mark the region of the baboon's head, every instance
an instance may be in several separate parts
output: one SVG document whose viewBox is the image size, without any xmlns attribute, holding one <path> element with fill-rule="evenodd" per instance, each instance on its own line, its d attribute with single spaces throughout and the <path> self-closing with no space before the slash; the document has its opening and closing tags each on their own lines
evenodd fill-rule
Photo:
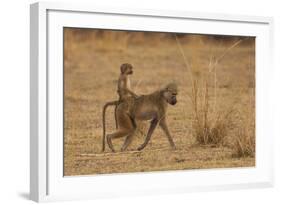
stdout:
<svg viewBox="0 0 281 205">
<path fill-rule="evenodd" d="M 122 74 L 129 75 L 133 74 L 133 66 L 132 65 L 128 63 L 125 63 L 121 65 L 120 68 Z"/>
<path fill-rule="evenodd" d="M 170 105 L 175 105 L 177 103 L 177 99 L 176 97 L 178 93 L 177 89 L 177 85 L 175 83 L 171 83 L 169 84 L 165 87 L 163 91 L 163 95 L 167 103 L 172 104 Z"/>
</svg>

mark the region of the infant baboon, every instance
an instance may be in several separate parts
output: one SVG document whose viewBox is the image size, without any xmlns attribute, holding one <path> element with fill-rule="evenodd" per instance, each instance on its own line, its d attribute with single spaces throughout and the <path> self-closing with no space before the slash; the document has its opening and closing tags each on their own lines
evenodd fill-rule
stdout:
<svg viewBox="0 0 281 205">
<path fill-rule="evenodd" d="M 120 66 L 120 75 L 118 81 L 118 85 L 117 90 L 119 97 L 119 103 L 126 103 L 126 105 L 129 111 L 132 100 L 133 100 L 138 97 L 131 89 L 131 83 L 129 75 L 132 75 L 133 73 L 133 67 L 132 65 L 128 63 L 125 63 Z M 115 118 L 116 128 L 118 128 L 117 118 L 116 117 L 116 112 L 117 106 L 116 104 L 114 114 L 115 112 Z"/>
<path fill-rule="evenodd" d="M 133 67 L 130 63 L 125 63 L 120 66 L 120 75 L 118 81 L 117 92 L 119 96 L 119 100 L 117 101 L 108 102 L 104 105 L 103 112 L 103 134 L 105 137 L 105 116 L 106 108 L 109 106 L 114 105 L 115 107 L 114 113 L 115 117 L 116 129 L 118 129 L 118 125 L 116 113 L 117 111 L 117 106 L 121 103 L 123 103 L 124 110 L 125 112 L 125 108 L 127 108 L 126 112 L 128 112 L 131 107 L 132 103 L 132 101 L 138 97 L 131 89 L 131 84 L 129 76 L 133 74 Z M 102 150 L 104 151 L 105 147 L 104 146 L 104 141 Z"/>
<path fill-rule="evenodd" d="M 131 64 L 125 63 L 121 65 L 120 70 L 121 72 L 118 81 L 118 87 L 117 91 L 119 95 L 119 101 L 126 101 L 128 98 L 135 97 L 135 98 L 138 97 L 132 90 L 131 92 L 131 84 L 129 76 L 133 74 L 133 67 Z"/>
</svg>

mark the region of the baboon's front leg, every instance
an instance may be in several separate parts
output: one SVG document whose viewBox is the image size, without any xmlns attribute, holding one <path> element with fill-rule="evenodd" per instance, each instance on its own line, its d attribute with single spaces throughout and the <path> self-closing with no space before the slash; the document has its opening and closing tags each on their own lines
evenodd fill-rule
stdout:
<svg viewBox="0 0 281 205">
<path fill-rule="evenodd" d="M 167 137 L 172 148 L 175 149 L 176 149 L 176 147 L 171 136 L 168 128 L 166 123 L 166 119 L 164 118 L 161 120 L 160 120 L 159 124 L 162 129 Z"/>
<path fill-rule="evenodd" d="M 149 142 L 153 132 L 157 125 L 158 121 L 159 120 L 155 119 L 151 121 L 151 124 L 149 129 L 144 143 L 139 147 L 138 147 L 137 151 L 138 149 L 139 151 L 145 148 L 148 143 Z"/>
</svg>

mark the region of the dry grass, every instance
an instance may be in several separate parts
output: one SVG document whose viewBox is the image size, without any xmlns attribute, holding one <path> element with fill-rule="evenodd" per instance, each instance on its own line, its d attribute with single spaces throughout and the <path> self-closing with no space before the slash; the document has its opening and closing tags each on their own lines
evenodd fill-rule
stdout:
<svg viewBox="0 0 281 205">
<path fill-rule="evenodd" d="M 238 40 L 233 44 L 229 47 L 224 50 L 224 52 L 217 57 L 212 55 L 210 57 L 207 76 L 201 80 L 202 82 L 199 87 L 198 79 L 195 78 L 193 74 L 198 75 L 198 71 L 196 72 L 192 69 L 191 64 L 187 59 L 185 55 L 179 40 L 176 35 L 177 44 L 180 50 L 182 55 L 185 62 L 186 67 L 189 71 L 192 83 L 192 89 L 190 97 L 192 103 L 193 113 L 193 134 L 200 145 L 205 145 L 209 144 L 218 146 L 219 145 L 226 145 L 226 138 L 229 132 L 233 126 L 233 122 L 232 115 L 234 111 L 233 106 L 229 107 L 224 110 L 217 110 L 217 104 L 221 104 L 222 102 L 217 102 L 217 81 L 218 63 L 223 59 L 225 55 L 242 42 L 242 39 Z M 210 105 L 209 87 L 206 78 L 211 78 L 214 83 L 214 91 L 215 103 Z M 222 101 L 225 99 L 219 98 Z"/>
<path fill-rule="evenodd" d="M 255 157 L 255 145 L 256 147 L 255 140 L 255 124 L 254 115 L 253 113 L 249 113 L 249 114 L 245 116 L 249 117 L 245 119 L 241 118 L 239 121 L 239 125 L 237 126 L 236 133 L 233 144 L 232 143 L 233 155 L 235 157 Z M 240 116 L 242 116 L 241 113 Z"/>
<path fill-rule="evenodd" d="M 218 146 L 219 145 L 225 145 L 228 132 L 233 127 L 233 123 L 232 114 L 234 110 L 231 108 L 225 110 L 219 111 L 213 107 L 210 108 L 210 100 L 207 83 L 205 81 L 205 87 L 200 89 L 198 85 L 197 81 L 195 81 L 192 88 L 191 96 L 190 96 L 192 104 L 193 110 L 193 115 L 194 117 L 192 125 L 193 129 L 193 134 L 195 137 L 198 144 L 205 145 L 210 144 Z"/>
</svg>

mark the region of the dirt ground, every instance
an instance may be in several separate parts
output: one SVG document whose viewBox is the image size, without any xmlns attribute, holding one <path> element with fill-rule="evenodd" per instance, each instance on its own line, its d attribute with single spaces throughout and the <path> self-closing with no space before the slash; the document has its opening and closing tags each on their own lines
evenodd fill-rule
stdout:
<svg viewBox="0 0 281 205">
<path fill-rule="evenodd" d="M 84 29 L 64 28 L 64 172 L 64 176 L 133 172 L 211 168 L 246 167 L 255 166 L 255 157 L 233 158 L 233 149 L 229 146 L 198 145 L 192 131 L 193 112 L 190 99 L 191 87 L 190 70 L 188 70 L 173 34 L 161 33 L 110 31 Z M 208 82 L 211 104 L 216 103 L 219 110 L 231 105 L 246 117 L 255 111 L 255 42 L 254 38 L 197 35 L 180 34 L 178 38 L 192 70 L 192 75 L 198 79 L 205 78 Z M 105 102 L 118 99 L 116 89 L 121 63 L 131 63 L 134 67 L 134 73 L 131 79 L 133 90 L 138 94 L 148 94 L 162 87 L 170 82 L 175 82 L 179 85 L 178 103 L 174 106 L 169 106 L 167 116 L 168 125 L 177 148 L 176 150 L 170 149 L 169 143 L 161 129 L 156 129 L 148 146 L 142 151 L 136 151 L 137 147 L 144 142 L 144 136 L 137 134 L 127 151 L 112 153 L 106 145 L 106 153 L 101 153 L 102 143 L 102 108 Z M 230 48 L 217 65 L 215 74 L 216 84 L 213 77 L 207 77 L 213 75 L 208 66 L 211 58 L 217 58 Z M 114 132 L 113 108 L 109 108 L 107 119 L 107 133 Z M 148 128 L 149 122 L 138 122 L 140 129 L 146 132 Z M 119 151 L 124 139 L 117 139 L 112 142 Z M 227 139 L 231 142 L 234 137 L 233 132 L 229 132 Z M 244 40 L 233 48 L 230 47 L 240 39 Z"/>
</svg>

